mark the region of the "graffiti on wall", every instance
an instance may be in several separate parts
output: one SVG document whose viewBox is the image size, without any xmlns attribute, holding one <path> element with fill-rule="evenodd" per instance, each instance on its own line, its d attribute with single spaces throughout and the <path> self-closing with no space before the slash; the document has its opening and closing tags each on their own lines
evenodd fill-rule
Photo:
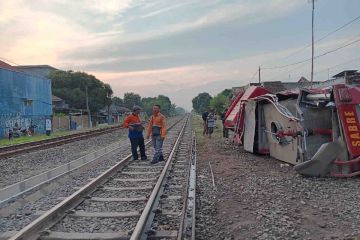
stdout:
<svg viewBox="0 0 360 240">
<path fill-rule="evenodd" d="M 31 124 L 36 126 L 35 131 L 41 133 L 45 133 L 45 127 L 46 119 L 50 119 L 50 117 L 44 116 L 23 116 L 19 114 L 3 114 L 1 115 L 0 116 L 0 137 L 4 137 L 8 135 L 10 129 L 12 129 L 17 126 L 18 128 L 23 129 L 28 129 Z"/>
</svg>

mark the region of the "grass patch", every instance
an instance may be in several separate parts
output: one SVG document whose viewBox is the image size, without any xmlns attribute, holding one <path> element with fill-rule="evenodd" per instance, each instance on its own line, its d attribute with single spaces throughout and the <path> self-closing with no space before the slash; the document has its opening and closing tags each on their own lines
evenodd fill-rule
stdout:
<svg viewBox="0 0 360 240">
<path fill-rule="evenodd" d="M 196 135 L 197 143 L 200 148 L 207 147 L 209 147 L 208 144 L 211 144 L 211 147 L 215 148 L 218 153 L 226 155 L 231 155 L 234 151 L 235 147 L 231 144 L 225 142 L 228 142 L 223 137 L 222 122 L 219 120 L 216 121 L 216 128 L 214 128 L 214 131 L 211 139 L 206 136 L 203 135 L 203 121 L 200 115 L 193 115 L 192 120 L 192 124 Z"/>
<path fill-rule="evenodd" d="M 31 136 L 22 136 L 18 138 L 14 138 L 10 141 L 6 138 L 0 139 L 0 147 L 2 147 L 19 144 L 44 140 L 49 139 L 60 137 L 77 133 L 81 132 L 85 132 L 93 130 L 109 128 L 109 127 L 116 126 L 114 125 L 100 124 L 90 129 L 87 128 L 75 131 L 63 130 L 52 132 L 50 136 L 43 134 Z"/>
<path fill-rule="evenodd" d="M 196 134 L 197 139 L 197 143 L 201 146 L 205 145 L 208 142 L 209 138 L 205 135 L 203 135 L 203 121 L 200 115 L 193 115 L 192 119 L 192 123 L 194 130 Z M 216 126 L 212 135 L 212 139 L 221 141 L 223 139 L 222 136 L 222 124 L 220 120 L 217 120 L 216 122 Z"/>
<path fill-rule="evenodd" d="M 44 134 L 40 135 L 28 136 L 22 136 L 18 138 L 14 138 L 10 140 L 6 139 L 0 139 L 0 146 L 7 146 L 25 143 L 39 141 L 43 140 L 48 139 L 59 137 L 71 134 L 73 132 L 67 131 L 55 131 L 57 132 L 53 132 L 50 136 L 48 136 Z"/>
</svg>

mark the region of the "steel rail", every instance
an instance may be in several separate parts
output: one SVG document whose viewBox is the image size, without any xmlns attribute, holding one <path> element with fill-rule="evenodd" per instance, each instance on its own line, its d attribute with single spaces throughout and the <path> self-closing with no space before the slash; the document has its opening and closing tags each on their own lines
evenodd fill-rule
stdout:
<svg viewBox="0 0 360 240">
<path fill-rule="evenodd" d="M 170 154 L 162 171 L 154 188 L 144 209 L 137 223 L 130 239 L 131 240 L 137 240 L 144 239 L 146 235 L 145 230 L 146 232 L 146 227 L 150 221 L 149 220 L 150 214 L 153 209 L 154 205 L 159 197 L 159 192 L 167 174 L 170 166 L 173 162 L 174 156 L 184 133 L 188 120 L 187 118 L 186 121 L 174 145 Z"/>
<path fill-rule="evenodd" d="M 35 240 L 39 238 L 42 234 L 46 234 L 46 232 L 42 232 L 43 230 L 52 226 L 65 216 L 69 210 L 74 208 L 87 198 L 87 196 L 96 190 L 98 186 L 100 186 L 106 182 L 106 181 L 129 163 L 133 155 L 130 154 L 125 157 L 119 162 L 94 179 L 58 204 L 26 226 L 8 240 Z M 185 118 L 182 118 L 169 127 L 168 130 L 175 126 Z M 151 140 L 148 140 L 145 145 L 148 146 L 151 142 Z M 186 126 L 187 120 L 186 118 L 184 126 Z"/>
<path fill-rule="evenodd" d="M 114 126 L 106 128 L 94 130 L 78 133 L 68 135 L 55 138 L 48 139 L 32 142 L 3 147 L 0 148 L 0 158 L 12 156 L 26 152 L 61 145 L 75 141 L 84 139 L 89 137 L 93 137 L 111 132 L 120 129 L 125 129 L 120 126 Z"/>
<path fill-rule="evenodd" d="M 186 189 L 187 189 L 186 195 L 182 212 L 182 218 L 177 238 L 177 240 L 195 240 L 195 224 L 196 218 L 195 220 L 196 200 L 196 169 L 197 161 L 196 156 L 197 152 L 196 147 L 196 137 L 194 131 L 192 134 L 192 139 L 191 144 L 192 142 L 190 153 L 191 151 L 191 161 L 189 161 L 189 169 L 187 177 Z"/>
</svg>

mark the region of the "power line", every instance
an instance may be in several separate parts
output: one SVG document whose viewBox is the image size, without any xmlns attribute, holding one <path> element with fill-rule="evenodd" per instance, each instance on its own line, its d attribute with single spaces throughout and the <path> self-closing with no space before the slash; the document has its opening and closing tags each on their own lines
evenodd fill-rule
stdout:
<svg viewBox="0 0 360 240">
<path fill-rule="evenodd" d="M 359 20 L 360 20 L 360 16 L 358 16 L 348 22 L 344 24 L 338 28 L 328 33 L 319 39 L 314 42 L 315 43 L 317 43 L 323 40 L 328 37 L 344 28 L 349 25 Z M 283 58 L 281 59 L 286 59 L 299 53 L 311 46 L 313 45 L 310 43 L 304 47 L 294 52 Z"/>
<path fill-rule="evenodd" d="M 253 75 L 250 81 L 251 83 L 253 81 L 255 77 L 259 70 L 257 68 L 257 70 Z"/>
<path fill-rule="evenodd" d="M 279 74 L 275 75 L 275 77 L 273 77 L 268 81 L 271 81 L 275 79 L 280 77 L 281 76 L 285 73 L 289 73 L 293 72 L 293 71 L 303 67 L 308 64 L 307 63 L 306 61 L 305 63 L 301 64 L 301 65 L 291 69 L 291 70 L 285 72 L 285 71 Z"/>
<path fill-rule="evenodd" d="M 351 41 L 353 40 L 347 41 L 344 43 L 346 44 L 341 46 L 326 52 L 316 56 L 313 58 L 316 59 L 326 55 L 337 51 L 341 49 L 356 43 L 360 41 L 360 39 L 355 39 L 357 40 Z M 273 69 L 278 69 L 285 68 L 291 66 L 300 64 L 311 60 L 311 58 L 309 58 L 297 62 L 284 65 L 277 66 L 271 67 L 263 67 L 262 69 L 272 70 Z M 357 34 L 356 38 L 358 36 Z"/>
<path fill-rule="evenodd" d="M 335 65 L 334 65 L 330 67 L 325 68 L 314 73 L 314 74 L 318 74 L 325 71 L 328 71 L 328 69 L 335 69 L 339 67 L 340 66 L 350 63 L 355 61 L 360 60 L 360 57 L 355 57 L 357 58 L 354 58 L 348 61 Z"/>
<path fill-rule="evenodd" d="M 320 58 L 318 57 L 324 56 L 328 54 L 336 51 L 353 44 L 360 41 L 360 39 L 356 39 L 358 40 L 349 40 L 343 43 L 345 44 L 341 46 L 319 55 L 314 58 L 315 59 Z M 289 64 L 289 66 L 301 64 L 300 66 L 298 66 L 288 71 L 283 72 L 270 79 L 270 81 L 276 78 L 277 78 L 285 73 L 289 73 L 306 65 L 311 59 L 312 58 L 310 58 L 299 62 L 291 64 Z M 315 72 L 315 74 L 318 74 L 320 72 L 325 71 L 329 69 L 336 68 L 334 67 L 340 66 L 353 61 L 360 59 L 360 56 L 349 61 L 336 65 L 332 66 L 329 68 L 324 69 L 320 71 Z M 356 37 L 359 36 L 358 34 Z M 300 63 L 304 63 L 302 64 Z"/>
<path fill-rule="evenodd" d="M 355 18 L 345 24 L 331 32 L 327 34 L 321 38 L 315 41 L 315 43 L 320 41 L 337 32 L 347 26 L 356 21 L 360 19 L 360 16 L 359 16 Z"/>
<path fill-rule="evenodd" d="M 335 65 L 325 68 L 324 68 L 321 70 L 314 72 L 314 75 L 316 75 L 323 72 L 330 70 L 332 70 L 338 68 L 338 67 L 355 61 L 360 60 L 360 57 L 356 57 L 348 61 L 340 63 L 340 64 Z M 275 79 L 280 77 L 286 73 L 290 73 L 293 72 L 293 71 L 303 67 L 308 63 L 306 61 L 305 63 L 290 70 L 276 75 L 267 81 L 271 81 Z"/>
</svg>

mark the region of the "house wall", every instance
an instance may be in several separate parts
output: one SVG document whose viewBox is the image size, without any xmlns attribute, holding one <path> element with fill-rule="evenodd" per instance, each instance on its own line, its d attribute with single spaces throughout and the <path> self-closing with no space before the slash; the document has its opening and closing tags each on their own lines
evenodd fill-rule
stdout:
<svg viewBox="0 0 360 240">
<path fill-rule="evenodd" d="M 19 127 L 23 127 L 27 128 L 32 121 L 37 127 L 34 132 L 46 133 L 45 124 L 46 119 L 51 119 L 52 112 L 51 81 L 48 79 L 36 77 L 23 73 L 0 68 L 0 137 L 6 136 L 9 130 L 15 126 L 15 123 L 18 123 Z"/>
<path fill-rule="evenodd" d="M 52 123 L 52 127 L 54 131 L 59 130 L 69 130 L 70 128 L 70 121 L 69 116 L 54 116 L 53 119 Z M 78 129 L 82 129 L 90 127 L 89 126 L 88 121 L 88 117 L 87 115 L 83 115 L 81 116 L 72 116 L 71 118 L 73 122 L 76 122 L 77 128 Z"/>
</svg>

